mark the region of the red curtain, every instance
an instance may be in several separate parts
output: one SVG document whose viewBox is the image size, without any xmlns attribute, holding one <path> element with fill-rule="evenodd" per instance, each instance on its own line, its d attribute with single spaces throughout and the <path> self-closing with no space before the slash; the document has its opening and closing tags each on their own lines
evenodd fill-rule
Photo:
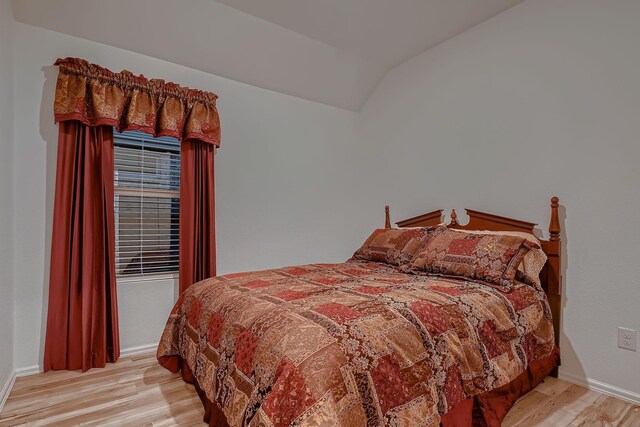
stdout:
<svg viewBox="0 0 640 427">
<path fill-rule="evenodd" d="M 59 134 L 50 275 L 49 302 L 44 361 L 44 370 L 75 369 L 87 370 L 96 367 L 104 367 L 107 362 L 115 362 L 119 356 L 119 341 L 115 265 L 113 131 L 111 126 L 90 127 L 77 120 L 59 122 Z"/>
<path fill-rule="evenodd" d="M 192 139 L 183 141 L 181 145 L 181 154 L 179 244 L 179 274 L 180 294 L 195 282 L 216 275 L 215 216 L 214 165 L 215 145 Z"/>
</svg>

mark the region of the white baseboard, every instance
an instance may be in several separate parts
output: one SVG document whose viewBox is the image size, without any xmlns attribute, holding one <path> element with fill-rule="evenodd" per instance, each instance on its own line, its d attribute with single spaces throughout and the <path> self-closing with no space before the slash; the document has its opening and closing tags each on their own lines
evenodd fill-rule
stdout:
<svg viewBox="0 0 640 427">
<path fill-rule="evenodd" d="M 588 378 L 580 377 L 570 374 L 559 372 L 559 378 L 561 379 L 587 388 L 601 393 L 607 395 L 621 399 L 634 404 L 640 404 L 640 394 L 605 383 Z"/>
<path fill-rule="evenodd" d="M 143 353 L 153 352 L 157 349 L 157 344 L 150 344 L 146 345 L 131 347 L 121 350 L 120 355 L 121 357 L 135 355 Z M 37 374 L 42 372 L 40 365 L 34 365 L 30 366 L 19 368 L 15 370 L 15 377 L 19 377 Z"/>
<path fill-rule="evenodd" d="M 26 376 L 41 373 L 42 371 L 40 365 L 34 365 L 30 366 L 19 368 L 15 370 L 15 376 L 18 377 Z"/>
<path fill-rule="evenodd" d="M 159 344 L 155 343 L 151 344 L 126 348 L 121 350 L 120 355 L 122 357 L 135 355 L 144 353 L 155 352 Z"/>
<path fill-rule="evenodd" d="M 13 371 L 0 391 L 0 412 L 1 412 L 8 397 L 11 391 L 16 379 L 16 375 Z"/>
</svg>

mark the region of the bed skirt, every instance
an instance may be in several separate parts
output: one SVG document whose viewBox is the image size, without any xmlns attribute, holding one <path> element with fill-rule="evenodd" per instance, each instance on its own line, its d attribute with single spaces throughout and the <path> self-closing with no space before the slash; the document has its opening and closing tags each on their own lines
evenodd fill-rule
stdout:
<svg viewBox="0 0 640 427">
<path fill-rule="evenodd" d="M 559 350 L 556 346 L 553 353 L 545 358 L 532 362 L 525 371 L 512 381 L 494 390 L 468 398 L 441 416 L 441 426 L 446 427 L 468 426 L 481 427 L 499 427 L 507 414 L 518 398 L 532 390 L 538 385 L 560 364 Z"/>
<path fill-rule="evenodd" d="M 498 427 L 518 398 L 532 390 L 538 385 L 560 364 L 559 349 L 556 347 L 550 356 L 531 363 L 527 369 L 512 381 L 496 389 L 486 393 L 468 398 L 441 416 L 441 427 L 447 427 L 471 426 L 476 427 Z M 180 356 L 160 357 L 160 364 L 173 372 L 182 371 L 182 377 L 187 382 L 193 384 L 204 406 L 205 411 L 204 420 L 211 427 L 229 427 L 226 417 L 218 405 L 210 401 L 200 387 L 187 365 Z"/>
</svg>

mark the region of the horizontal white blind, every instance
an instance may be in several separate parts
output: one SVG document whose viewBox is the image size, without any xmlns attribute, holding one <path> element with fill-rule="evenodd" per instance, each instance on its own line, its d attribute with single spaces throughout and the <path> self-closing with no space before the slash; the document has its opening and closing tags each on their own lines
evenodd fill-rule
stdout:
<svg viewBox="0 0 640 427">
<path fill-rule="evenodd" d="M 120 133 L 114 132 L 114 156 L 115 170 L 114 174 L 115 194 L 114 202 L 116 230 L 116 275 L 120 277 L 146 275 L 178 271 L 180 144 L 177 139 L 166 137 L 154 138 L 147 134 L 136 131 L 127 131 Z"/>
</svg>

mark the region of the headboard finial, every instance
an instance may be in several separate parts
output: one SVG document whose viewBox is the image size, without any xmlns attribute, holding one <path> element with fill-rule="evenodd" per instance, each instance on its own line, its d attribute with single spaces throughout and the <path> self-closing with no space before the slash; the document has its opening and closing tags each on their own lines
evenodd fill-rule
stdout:
<svg viewBox="0 0 640 427">
<path fill-rule="evenodd" d="M 559 198 L 555 196 L 551 198 L 551 216 L 549 228 L 550 237 L 549 241 L 556 241 L 560 240 L 560 231 L 561 231 L 558 211 L 559 203 Z"/>
<path fill-rule="evenodd" d="M 459 225 L 457 218 L 457 214 L 455 210 L 456 209 L 452 209 L 451 216 L 450 214 L 451 220 L 449 226 L 452 226 Z"/>
<path fill-rule="evenodd" d="M 388 205 L 386 205 L 385 208 L 385 228 L 391 228 L 390 214 L 390 210 Z"/>
</svg>

